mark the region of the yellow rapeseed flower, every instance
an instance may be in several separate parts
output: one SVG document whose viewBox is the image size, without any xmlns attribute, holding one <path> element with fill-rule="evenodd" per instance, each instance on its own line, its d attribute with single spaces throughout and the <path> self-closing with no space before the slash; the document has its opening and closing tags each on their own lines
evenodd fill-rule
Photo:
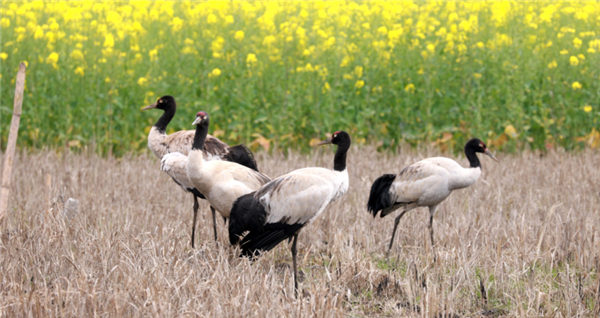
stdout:
<svg viewBox="0 0 600 318">
<path fill-rule="evenodd" d="M 247 66 L 250 67 L 255 65 L 258 61 L 256 55 L 252 53 L 250 53 L 247 55 L 246 62 Z"/>
<path fill-rule="evenodd" d="M 43 27 L 38 26 L 36 29 L 36 31 L 34 33 L 34 39 L 40 39 L 44 37 L 44 32 L 42 28 Z"/>
<path fill-rule="evenodd" d="M 170 24 L 171 24 L 172 29 L 175 33 L 176 32 L 182 29 L 183 25 L 183 21 L 182 19 L 178 17 L 174 17 Z"/>
<path fill-rule="evenodd" d="M 579 63 L 579 59 L 575 56 L 571 56 L 569 60 L 570 64 L 573 66 L 577 66 Z"/>
<path fill-rule="evenodd" d="M 405 91 L 409 93 L 414 93 L 415 89 L 415 85 L 411 83 L 409 83 L 409 84 L 405 86 Z"/>
<path fill-rule="evenodd" d="M 107 33 L 105 36 L 104 47 L 109 48 L 110 48 L 114 47 L 115 41 L 114 42 L 114 37 L 111 33 Z"/>
<path fill-rule="evenodd" d="M 577 90 L 582 88 L 582 85 L 578 82 L 576 81 L 572 83 L 572 88 L 573 90 Z"/>
<path fill-rule="evenodd" d="M 356 66 L 355 69 L 354 74 L 355 72 L 355 74 L 358 78 L 362 77 L 363 73 L 363 67 L 361 66 Z"/>
<path fill-rule="evenodd" d="M 51 64 L 54 65 L 58 62 L 59 56 L 59 54 L 55 52 L 53 52 L 47 57 L 46 62 L 47 64 Z"/>
<path fill-rule="evenodd" d="M 485 44 L 484 43 L 480 41 L 481 42 L 477 42 L 476 45 L 478 48 L 484 48 L 485 46 Z"/>
<path fill-rule="evenodd" d="M 578 54 L 577 57 L 579 60 L 585 60 L 585 56 L 582 54 Z"/>
<path fill-rule="evenodd" d="M 565 55 L 569 54 L 569 51 L 565 49 L 561 50 L 560 53 L 561 55 Z"/>
<path fill-rule="evenodd" d="M 227 15 L 225 19 L 225 22 L 228 24 L 233 24 L 235 21 L 233 16 L 231 15 Z"/>
<path fill-rule="evenodd" d="M 157 60 L 158 50 L 156 49 L 154 49 L 149 51 L 149 57 L 151 61 L 153 61 Z"/>
<path fill-rule="evenodd" d="M 557 66 L 557 62 L 554 60 L 548 64 L 548 68 L 551 69 L 556 68 Z"/>
<path fill-rule="evenodd" d="M 240 30 L 235 33 L 234 38 L 239 41 L 240 41 L 244 39 L 244 31 Z"/>
<path fill-rule="evenodd" d="M 358 89 L 362 88 L 365 84 L 366 83 L 362 80 L 358 80 L 357 82 L 356 80 L 355 87 Z"/>
<path fill-rule="evenodd" d="M 8 58 L 8 54 L 4 52 L 3 52 L 1 53 L 0 54 L 0 59 L 5 60 Z"/>
<path fill-rule="evenodd" d="M 271 35 L 269 35 L 265 37 L 262 44 L 266 46 L 268 46 L 276 42 L 276 40 L 275 36 Z"/>
<path fill-rule="evenodd" d="M 84 68 L 80 66 L 76 68 L 74 72 L 75 72 L 75 74 L 83 76 L 84 74 Z"/>
<path fill-rule="evenodd" d="M 221 75 L 221 70 L 218 68 L 216 68 L 212 70 L 211 74 L 213 77 L 217 77 Z"/>
<path fill-rule="evenodd" d="M 148 79 L 147 79 L 144 77 L 140 77 L 137 82 L 139 84 L 137 85 L 144 86 L 148 83 Z"/>
<path fill-rule="evenodd" d="M 596 50 L 594 48 L 590 48 L 586 51 L 589 53 L 596 53 Z"/>
<path fill-rule="evenodd" d="M 473 73 L 474 78 L 476 79 L 480 79 L 482 76 L 482 74 L 478 73 Z"/>
<path fill-rule="evenodd" d="M 217 18 L 216 15 L 215 15 L 211 13 L 207 17 L 207 23 L 209 24 L 213 24 L 217 22 Z"/>
<path fill-rule="evenodd" d="M 325 82 L 322 89 L 322 92 L 325 93 L 330 90 L 330 86 L 328 82 Z"/>
<path fill-rule="evenodd" d="M 583 107 L 583 110 L 587 113 L 591 112 L 592 110 L 592 106 L 588 105 L 587 105 Z"/>
<path fill-rule="evenodd" d="M 71 58 L 77 60 L 81 60 L 85 57 L 84 56 L 81 50 L 77 49 L 76 49 L 72 51 L 70 55 Z"/>
<path fill-rule="evenodd" d="M 578 38 L 574 38 L 576 39 L 573 39 L 573 44 L 575 48 L 580 48 L 582 44 L 582 40 Z"/>
<path fill-rule="evenodd" d="M 6 28 L 10 27 L 10 19 L 6 18 L 1 18 L 0 21 L 0 25 L 2 28 Z"/>
</svg>

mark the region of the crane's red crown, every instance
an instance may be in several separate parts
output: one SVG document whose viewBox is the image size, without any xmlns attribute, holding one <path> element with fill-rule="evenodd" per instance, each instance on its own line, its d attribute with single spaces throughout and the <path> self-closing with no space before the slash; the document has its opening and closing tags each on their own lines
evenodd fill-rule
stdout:
<svg viewBox="0 0 600 318">
<path fill-rule="evenodd" d="M 206 112 L 202 111 L 201 111 L 197 113 L 197 118 L 199 116 L 203 116 L 203 117 L 207 115 Z"/>
</svg>

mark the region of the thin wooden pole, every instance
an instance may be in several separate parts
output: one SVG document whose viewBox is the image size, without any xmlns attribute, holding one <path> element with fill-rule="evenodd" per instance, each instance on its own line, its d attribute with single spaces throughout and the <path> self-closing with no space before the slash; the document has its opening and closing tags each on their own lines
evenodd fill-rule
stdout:
<svg viewBox="0 0 600 318">
<path fill-rule="evenodd" d="M 5 216 L 8 205 L 8 201 L 10 192 L 10 187 L 12 168 L 13 158 L 15 150 L 21 114 L 25 81 L 26 65 L 22 62 L 19 66 L 19 70 L 17 75 L 14 102 L 14 106 L 9 135 L 3 166 L 2 182 L 0 192 L 0 224 Z"/>
</svg>

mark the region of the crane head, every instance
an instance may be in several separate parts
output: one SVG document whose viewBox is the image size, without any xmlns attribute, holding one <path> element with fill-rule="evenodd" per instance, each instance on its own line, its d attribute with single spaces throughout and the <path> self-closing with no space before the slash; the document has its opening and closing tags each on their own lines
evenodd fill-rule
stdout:
<svg viewBox="0 0 600 318">
<path fill-rule="evenodd" d="M 192 125 L 197 125 L 208 121 L 209 116 L 208 115 L 205 111 L 201 111 L 197 113 L 196 118 Z"/>
<path fill-rule="evenodd" d="M 492 153 L 487 147 L 485 143 L 477 138 L 472 138 L 465 146 L 465 148 L 473 148 L 475 152 L 478 152 L 483 153 L 490 157 L 492 159 L 497 162 L 499 162 L 499 161 Z"/>
<path fill-rule="evenodd" d="M 171 107 L 175 106 L 175 101 L 174 97 L 167 95 L 158 98 L 156 102 L 150 105 L 141 108 L 141 112 L 142 111 L 149 109 L 156 108 L 160 109 L 165 110 Z"/>
<path fill-rule="evenodd" d="M 350 137 L 348 133 L 344 131 L 336 131 L 336 132 L 332 134 L 332 137 L 320 142 L 316 145 L 334 144 L 338 145 L 342 142 L 347 141 L 349 144 L 350 140 Z"/>
</svg>

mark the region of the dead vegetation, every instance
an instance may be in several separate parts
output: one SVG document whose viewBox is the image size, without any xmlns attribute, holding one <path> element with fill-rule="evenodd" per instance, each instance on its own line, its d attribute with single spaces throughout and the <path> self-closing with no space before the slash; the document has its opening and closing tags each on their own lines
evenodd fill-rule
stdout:
<svg viewBox="0 0 600 318">
<path fill-rule="evenodd" d="M 198 247 L 194 250 L 189 246 L 193 200 L 161 172 L 157 158 L 147 155 L 105 159 L 94 155 L 45 152 L 16 156 L 9 208 L 0 237 L 0 317 L 80 316 L 131 317 L 151 316 L 228 317 L 374 316 L 381 317 L 593 317 L 599 315 L 600 287 L 598 272 L 600 261 L 600 156 L 599 152 L 500 155 L 500 165 L 483 158 L 483 176 L 474 186 L 454 193 L 440 205 L 434 223 L 439 260 L 433 264 L 428 237 L 425 207 L 406 214 L 400 224 L 395 245 L 389 258 L 384 257 L 393 224 L 393 216 L 374 219 L 365 210 L 371 182 L 382 173 L 395 171 L 422 158 L 438 154 L 435 150 L 403 151 L 398 155 L 373 153 L 373 148 L 352 148 L 349 154 L 350 189 L 343 199 L 331 205 L 322 216 L 299 235 L 300 299 L 294 298 L 290 248 L 283 244 L 253 263 L 241 257 L 228 245 L 226 227 L 219 221 L 219 244 L 214 243 L 208 205 L 204 202 L 199 219 Z M 303 166 L 332 166 L 333 149 L 324 149 L 312 155 L 257 155 L 259 168 L 272 177 Z M 78 211 L 69 218 L 63 212 L 68 197 L 78 199 Z M 46 173 L 50 174 L 52 186 L 48 191 Z"/>
</svg>

